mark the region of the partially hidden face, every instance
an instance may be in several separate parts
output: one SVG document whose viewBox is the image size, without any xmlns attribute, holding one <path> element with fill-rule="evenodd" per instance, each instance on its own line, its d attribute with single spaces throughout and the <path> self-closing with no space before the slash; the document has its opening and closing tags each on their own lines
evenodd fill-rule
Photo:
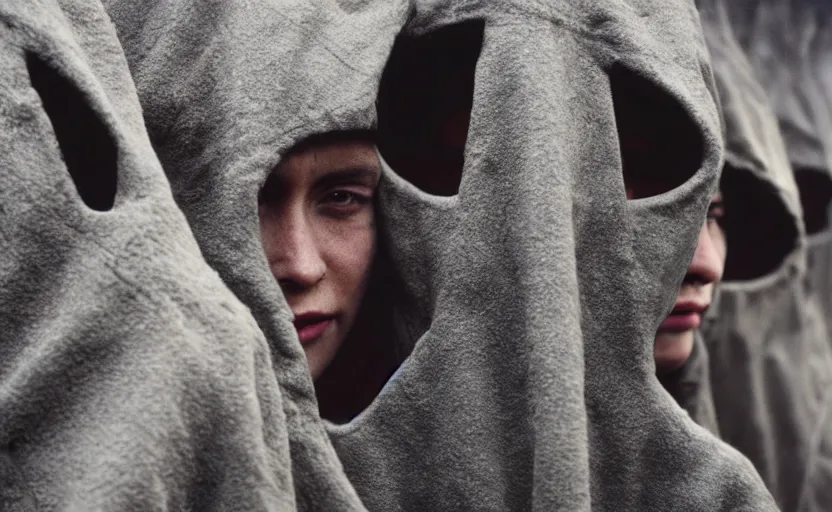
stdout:
<svg viewBox="0 0 832 512">
<path fill-rule="evenodd" d="M 670 314 L 660 325 L 656 335 L 654 346 L 654 357 L 657 375 L 665 375 L 683 366 L 693 351 L 695 330 L 700 326 L 705 312 L 711 304 L 715 284 L 721 280 L 726 258 L 726 242 L 725 235 L 720 223 L 725 211 L 721 193 L 717 192 L 712 198 L 706 218 L 700 230 L 697 244 L 693 258 L 688 267 L 678 296 Z M 644 191 L 652 192 L 666 190 L 662 186 L 651 183 L 642 183 L 632 179 L 633 185 L 627 187 L 626 192 L 629 199 L 648 196 Z"/>
<path fill-rule="evenodd" d="M 726 243 L 724 233 L 719 223 L 723 213 L 722 196 L 717 193 L 712 199 L 706 219 L 700 231 L 696 250 L 688 269 L 672 312 L 659 327 L 654 344 L 654 356 L 657 374 L 662 375 L 669 373 L 681 367 L 690 357 L 694 343 L 694 332 L 700 326 L 704 312 L 710 305 L 713 296 L 714 286 L 722 277 L 726 254 Z"/>
<path fill-rule="evenodd" d="M 616 104 L 617 125 L 622 161 L 623 178 L 627 199 L 639 199 L 660 195 L 677 187 L 692 175 L 699 167 L 699 146 L 689 130 L 665 114 L 669 109 L 657 104 L 642 89 L 628 91 L 634 96 Z M 712 198 L 707 215 L 700 230 L 695 254 L 687 269 L 682 286 L 671 314 L 663 321 L 657 332 L 654 345 L 654 357 L 657 375 L 668 374 L 684 365 L 692 353 L 695 331 L 700 325 L 705 311 L 711 304 L 715 284 L 721 279 L 725 265 L 726 249 L 725 237 L 720 224 L 724 211 L 721 193 L 716 193 Z"/>
<path fill-rule="evenodd" d="M 350 331 L 362 301 L 372 268 L 376 244 L 373 199 L 380 175 L 380 166 L 374 144 L 360 137 L 330 135 L 311 139 L 298 146 L 286 156 L 268 178 L 261 191 L 259 199 L 259 213 L 261 236 L 269 265 L 294 315 L 294 324 L 306 355 L 313 379 L 321 375 L 335 356 Z"/>
</svg>

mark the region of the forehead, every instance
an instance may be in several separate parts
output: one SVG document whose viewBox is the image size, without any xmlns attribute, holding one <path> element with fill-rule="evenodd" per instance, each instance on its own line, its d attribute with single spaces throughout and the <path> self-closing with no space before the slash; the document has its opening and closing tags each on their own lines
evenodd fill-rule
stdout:
<svg viewBox="0 0 832 512">
<path fill-rule="evenodd" d="M 343 138 L 345 139 L 311 141 L 300 145 L 291 151 L 278 165 L 276 175 L 282 179 L 286 179 L 306 177 L 312 179 L 325 175 L 333 171 L 354 171 L 353 174 L 370 178 L 377 178 L 381 172 L 378 157 L 374 144 L 367 140 Z"/>
</svg>

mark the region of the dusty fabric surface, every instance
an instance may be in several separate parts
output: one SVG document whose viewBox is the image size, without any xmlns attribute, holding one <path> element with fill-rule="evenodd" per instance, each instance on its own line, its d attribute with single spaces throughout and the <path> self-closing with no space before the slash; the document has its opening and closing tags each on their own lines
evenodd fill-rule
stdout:
<svg viewBox="0 0 832 512">
<path fill-rule="evenodd" d="M 99 1 L 32 0 L 0 3 L 0 349 L 0 507 L 4 510 L 287 510 L 294 506 L 286 422 L 266 340 L 248 311 L 205 262 L 182 213 L 178 209 L 146 133 L 137 96 L 116 33 Z"/>
<path fill-rule="evenodd" d="M 727 4 L 731 22 L 757 76 L 774 108 L 785 141 L 788 154 L 800 191 L 809 242 L 808 275 L 809 287 L 815 291 L 823 305 L 832 344 L 832 283 L 828 278 L 832 261 L 828 256 L 832 250 L 832 226 L 829 221 L 832 192 L 832 4 L 821 0 L 791 0 L 784 2 L 773 0 L 744 0 Z"/>
<path fill-rule="evenodd" d="M 807 238 L 807 267 L 806 286 L 822 304 L 827 326 L 828 338 L 832 344 L 832 229 L 825 229 Z"/>
<path fill-rule="evenodd" d="M 726 8 L 738 42 L 745 50 L 751 64 L 773 107 L 782 131 L 790 161 L 794 167 L 821 170 L 832 168 L 832 104 L 829 93 L 823 82 L 828 76 L 821 71 L 829 69 L 829 64 L 824 65 L 824 47 L 829 45 L 830 7 L 821 0 L 740 0 L 726 3 Z"/>
<path fill-rule="evenodd" d="M 807 242 L 801 205 L 791 166 L 823 164 L 821 144 L 803 144 L 805 133 L 814 133 L 809 117 L 820 111 L 794 109 L 806 107 L 791 90 L 802 79 L 779 67 L 786 65 L 799 70 L 803 65 L 799 54 L 790 54 L 777 46 L 801 35 L 781 27 L 787 2 L 757 2 L 759 9 L 754 12 L 750 2 L 704 1 L 700 3 L 703 24 L 711 53 L 726 124 L 726 165 L 722 183 L 726 210 L 728 253 L 725 281 L 720 287 L 718 302 L 704 331 L 710 358 L 712 385 L 720 433 L 725 440 L 745 453 L 754 463 L 783 511 L 829 510 L 832 505 L 830 498 L 832 423 L 829 416 L 832 403 L 832 359 L 823 302 L 813 283 L 813 268 L 807 268 Z M 747 10 L 737 26 L 730 9 Z M 778 132 L 778 124 L 786 140 L 785 147 Z M 762 65 L 763 59 L 776 59 Z"/>
<path fill-rule="evenodd" d="M 153 144 L 207 261 L 252 312 L 271 345 L 291 449 L 283 467 L 291 470 L 298 509 L 356 509 L 345 474 L 369 510 L 775 510 L 775 506 L 749 461 L 696 425 L 672 401 L 653 376 L 652 341 L 656 328 L 672 306 L 721 165 L 720 128 L 707 57 L 693 4 L 667 1 L 592 2 L 312 2 L 308 1 L 180 2 L 109 0 L 105 3 L 116 26 L 134 77 Z M 375 402 L 350 424 L 325 426 L 318 418 L 313 390 L 299 343 L 291 332 L 290 313 L 266 264 L 258 237 L 256 192 L 285 151 L 308 135 L 329 130 L 373 127 L 378 81 L 397 32 L 423 33 L 448 24 L 475 18 L 485 19 L 463 180 L 458 196 L 443 199 L 420 192 L 387 168 L 380 187 L 380 229 L 402 288 L 388 290 L 390 303 L 400 305 L 401 332 L 413 334 L 390 342 L 415 347 Z M 693 125 L 700 153 L 681 187 L 657 197 L 628 203 L 624 194 L 610 82 L 637 78 L 680 105 L 679 125 Z M 340 473 L 333 446 L 345 468 Z"/>
</svg>

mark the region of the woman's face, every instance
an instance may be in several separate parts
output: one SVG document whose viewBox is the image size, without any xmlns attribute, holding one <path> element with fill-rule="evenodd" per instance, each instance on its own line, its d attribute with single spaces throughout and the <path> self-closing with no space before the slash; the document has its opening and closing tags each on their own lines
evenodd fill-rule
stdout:
<svg viewBox="0 0 832 512">
<path fill-rule="evenodd" d="M 658 375 L 666 374 L 681 367 L 690 356 L 693 346 L 695 329 L 699 327 L 705 310 L 709 307 L 713 294 L 714 284 L 721 279 L 725 261 L 726 251 L 725 236 L 719 224 L 723 211 L 721 195 L 717 193 L 712 199 L 707 218 L 700 231 L 697 247 L 693 258 L 689 266 L 673 310 L 664 322 L 659 326 L 654 345 L 654 356 Z"/>
<path fill-rule="evenodd" d="M 294 323 L 306 355 L 313 379 L 321 375 L 332 360 L 349 332 L 360 306 L 370 273 L 375 251 L 375 235 L 373 198 L 380 174 L 380 166 L 374 146 L 361 140 L 338 140 L 305 146 L 289 154 L 266 181 L 259 198 L 259 212 L 261 236 L 269 265 L 283 292 L 294 315 Z"/>
<path fill-rule="evenodd" d="M 694 256 L 688 268 L 673 310 L 658 329 L 654 345 L 654 357 L 657 374 L 662 375 L 679 368 L 686 362 L 692 352 L 695 330 L 700 326 L 703 314 L 711 302 L 715 283 L 721 279 L 725 262 L 726 251 L 725 238 L 719 222 L 723 214 L 722 196 L 719 192 L 712 197 L 707 217 L 701 228 Z M 618 126 L 625 191 L 628 199 L 637 199 L 655 196 L 669 191 L 678 186 L 686 175 L 683 171 L 691 166 L 678 166 L 677 145 L 666 137 L 678 135 L 666 130 L 661 123 L 657 123 L 648 115 L 639 115 L 639 109 L 630 104 L 625 104 L 628 108 L 624 110 Z"/>
</svg>

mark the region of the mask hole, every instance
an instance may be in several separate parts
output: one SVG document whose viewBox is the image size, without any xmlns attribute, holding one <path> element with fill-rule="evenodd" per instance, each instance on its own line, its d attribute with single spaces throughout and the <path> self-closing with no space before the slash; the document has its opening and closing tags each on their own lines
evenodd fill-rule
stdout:
<svg viewBox="0 0 832 512">
<path fill-rule="evenodd" d="M 624 183 L 628 199 L 639 199 L 663 194 L 681 185 L 693 176 L 702 165 L 704 145 L 700 131 L 676 100 L 653 83 L 617 64 L 609 73 L 621 154 Z"/>
<path fill-rule="evenodd" d="M 427 193 L 442 196 L 451 196 L 458 193 L 464 162 L 465 148 L 473 100 L 475 72 L 483 41 L 484 21 L 478 20 L 444 27 L 422 36 L 401 35 L 397 38 L 381 79 L 377 105 L 378 110 L 379 150 L 385 159 L 399 175 Z"/>
<path fill-rule="evenodd" d="M 797 168 L 794 175 L 799 191 L 805 227 L 807 235 L 815 235 L 829 228 L 829 207 L 832 196 L 832 184 L 827 173 L 819 169 Z"/>
<path fill-rule="evenodd" d="M 97 211 L 110 211 L 114 204 L 117 186 L 117 149 L 108 129 L 91 108 L 87 100 L 75 86 L 34 54 L 28 54 L 27 59 L 27 66 L 32 86 L 40 97 L 44 110 L 49 118 L 67 169 L 83 202 L 90 208 Z"/>
<path fill-rule="evenodd" d="M 720 186 L 722 192 L 724 205 L 724 215 L 720 223 L 725 233 L 727 249 L 723 280 L 728 281 L 745 281 L 765 276 L 779 268 L 783 261 L 794 248 L 797 240 L 797 226 L 773 187 L 746 170 L 725 165 Z"/>
</svg>

